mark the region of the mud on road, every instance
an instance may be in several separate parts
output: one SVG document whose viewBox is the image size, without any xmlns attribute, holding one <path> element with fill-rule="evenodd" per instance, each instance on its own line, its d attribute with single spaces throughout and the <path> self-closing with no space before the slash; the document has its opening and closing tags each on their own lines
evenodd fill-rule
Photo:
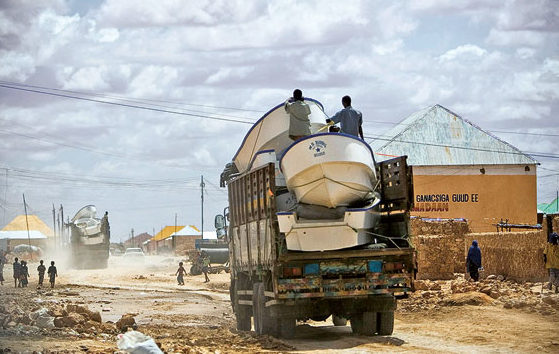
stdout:
<svg viewBox="0 0 559 354">
<path fill-rule="evenodd" d="M 35 289 L 37 276 L 32 274 L 29 288 L 15 289 L 12 283 L 6 281 L 0 289 L 0 352 L 88 352 L 111 353 L 117 351 L 116 337 L 124 329 L 122 316 L 134 319 L 128 326 L 152 337 L 165 352 L 224 353 L 313 351 L 317 352 L 371 352 L 375 351 L 420 352 L 559 352 L 559 296 L 541 288 L 541 284 L 519 284 L 499 279 L 490 279 L 478 284 L 473 284 L 459 278 L 453 281 L 419 282 L 418 289 L 411 298 L 400 301 L 396 315 L 395 330 L 392 336 L 365 337 L 353 335 L 349 326 L 335 328 L 331 321 L 298 323 L 295 339 L 281 340 L 267 336 L 258 336 L 251 332 L 236 332 L 228 294 L 229 274 L 224 273 L 211 276 L 211 283 L 203 283 L 204 276 L 186 276 L 185 286 L 177 286 L 174 274 L 180 258 L 146 257 L 146 262 L 141 264 L 126 264 L 115 256 L 107 270 L 69 270 L 60 265 L 56 289 Z M 7 266 L 4 275 L 9 281 L 11 274 Z M 31 264 L 29 269 L 35 269 L 37 265 Z"/>
</svg>

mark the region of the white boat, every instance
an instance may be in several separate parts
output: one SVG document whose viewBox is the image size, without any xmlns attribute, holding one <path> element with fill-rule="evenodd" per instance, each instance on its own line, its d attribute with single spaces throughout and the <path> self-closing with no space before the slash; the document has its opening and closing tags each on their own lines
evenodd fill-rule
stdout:
<svg viewBox="0 0 559 354">
<path fill-rule="evenodd" d="M 293 143 L 285 151 L 280 161 L 280 168 L 285 178 L 288 189 L 295 193 L 298 202 L 332 208 L 343 206 L 349 206 L 371 199 L 377 180 L 373 152 L 368 144 L 355 136 L 337 133 L 321 133 L 308 136 Z"/>
<path fill-rule="evenodd" d="M 285 234 L 287 249 L 295 251 L 324 251 L 348 248 L 367 244 L 373 242 L 375 237 L 370 231 L 378 224 L 380 217 L 377 206 L 380 201 L 380 198 L 374 198 L 365 208 L 346 209 L 341 218 L 335 219 L 305 219 L 299 216 L 296 211 L 280 212 L 277 213 L 278 221 L 280 232 Z"/>
<path fill-rule="evenodd" d="M 241 174 L 251 168 L 251 163 L 259 151 L 273 150 L 277 156 L 280 156 L 284 149 L 288 147 L 293 141 L 288 137 L 290 120 L 289 114 L 284 110 L 284 102 L 274 107 L 259 119 L 251 128 L 244 138 L 240 147 L 233 158 L 236 167 Z M 322 103 L 310 98 L 305 98 L 305 101 L 309 106 L 311 113 L 309 117 L 311 124 L 311 132 L 315 132 L 324 127 L 326 119 L 329 118 L 324 114 Z"/>
</svg>

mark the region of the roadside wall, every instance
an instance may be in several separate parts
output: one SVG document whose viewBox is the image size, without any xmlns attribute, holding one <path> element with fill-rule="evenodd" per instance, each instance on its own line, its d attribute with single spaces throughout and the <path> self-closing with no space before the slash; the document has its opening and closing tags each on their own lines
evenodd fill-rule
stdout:
<svg viewBox="0 0 559 354">
<path fill-rule="evenodd" d="M 412 218 L 410 221 L 412 240 L 417 251 L 417 256 L 418 268 L 417 279 L 452 279 L 455 273 L 464 272 L 464 235 L 470 231 L 468 222 L 463 219 L 434 219 Z"/>
<path fill-rule="evenodd" d="M 464 254 L 466 255 L 469 247 L 474 239 L 478 241 L 482 254 L 482 264 L 485 270 L 480 276 L 483 277 L 492 274 L 505 276 L 506 278 L 521 281 L 542 281 L 547 279 L 547 272 L 543 263 L 543 249 L 547 241 L 547 234 L 542 231 L 530 231 L 526 232 L 504 232 L 469 234 L 464 237 Z"/>
</svg>

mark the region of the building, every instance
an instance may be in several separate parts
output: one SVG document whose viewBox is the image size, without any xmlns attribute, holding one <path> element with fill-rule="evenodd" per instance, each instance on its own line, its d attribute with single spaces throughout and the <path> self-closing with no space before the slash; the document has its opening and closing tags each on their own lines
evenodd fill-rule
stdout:
<svg viewBox="0 0 559 354">
<path fill-rule="evenodd" d="M 173 250 L 176 255 L 187 255 L 189 251 L 194 250 L 195 248 L 195 239 L 201 239 L 202 237 L 200 230 L 193 225 L 188 225 L 182 229 L 170 235 L 170 237 L 172 240 L 172 246 Z"/>
<path fill-rule="evenodd" d="M 159 232 L 153 237 L 144 243 L 145 251 L 151 254 L 156 253 L 168 253 L 172 252 L 173 248 L 173 241 L 170 236 L 175 233 L 181 230 L 186 227 L 184 225 L 178 226 L 166 226 Z"/>
<path fill-rule="evenodd" d="M 28 244 L 28 237 L 27 230 L 29 230 L 29 236 L 32 245 L 37 246 L 43 249 L 50 247 L 56 247 L 54 234 L 53 230 L 36 215 L 19 215 L 12 220 L 12 221 L 2 228 L 0 238 L 5 241 L 0 241 L 1 245 L 7 246 L 11 249 L 10 245 Z"/>
<path fill-rule="evenodd" d="M 17 245 L 29 245 L 36 246 L 45 251 L 47 244 L 47 236 L 41 232 L 37 230 L 30 230 L 28 234 L 27 230 L 24 231 L 0 231 L 0 250 L 11 252 Z"/>
<path fill-rule="evenodd" d="M 537 161 L 508 143 L 494 136 L 442 106 L 436 105 L 415 113 L 371 143 L 378 160 L 386 160 L 394 156 L 408 155 L 408 165 L 413 165 L 414 201 L 412 215 L 430 218 L 464 218 L 469 221 L 472 232 L 484 232 L 496 230 L 495 224 L 502 220 L 517 224 L 537 224 L 537 192 L 536 169 Z"/>
<path fill-rule="evenodd" d="M 152 238 L 153 236 L 149 234 L 144 232 L 128 239 L 128 240 L 124 241 L 124 247 L 127 248 L 134 248 L 136 247 L 143 248 L 143 246 L 144 242 Z"/>
</svg>

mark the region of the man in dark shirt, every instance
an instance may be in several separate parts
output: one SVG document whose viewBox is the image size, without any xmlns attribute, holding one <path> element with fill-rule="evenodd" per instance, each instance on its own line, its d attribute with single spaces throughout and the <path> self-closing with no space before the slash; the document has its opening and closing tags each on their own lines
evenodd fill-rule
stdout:
<svg viewBox="0 0 559 354">
<path fill-rule="evenodd" d="M 327 123 L 333 122 L 334 123 L 340 123 L 341 127 L 341 132 L 346 134 L 353 135 L 359 137 L 363 140 L 362 119 L 362 113 L 352 108 L 351 103 L 351 97 L 346 95 L 342 99 L 342 104 L 344 108 L 338 112 L 329 119 L 327 119 Z"/>
</svg>

